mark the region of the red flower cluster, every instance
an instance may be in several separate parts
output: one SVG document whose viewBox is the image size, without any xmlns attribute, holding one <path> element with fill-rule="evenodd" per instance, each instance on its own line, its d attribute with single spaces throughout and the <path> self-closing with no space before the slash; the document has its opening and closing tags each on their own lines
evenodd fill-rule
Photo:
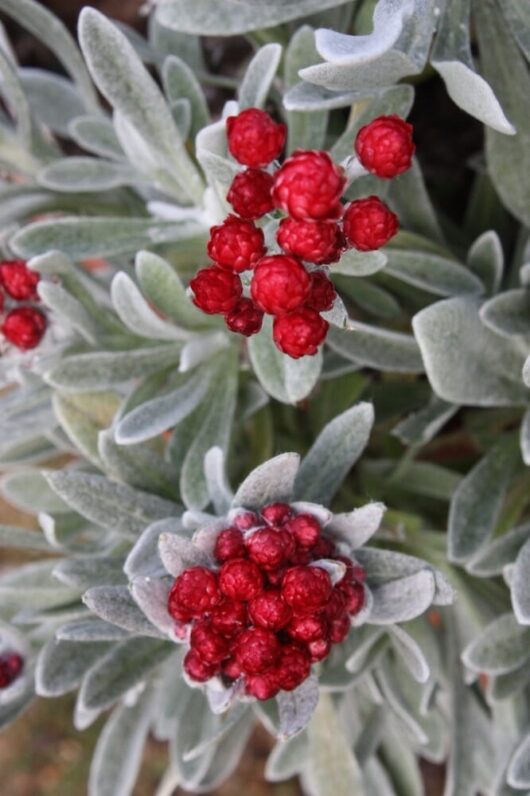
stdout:
<svg viewBox="0 0 530 796">
<path fill-rule="evenodd" d="M 168 611 L 179 625 L 179 633 L 184 625 L 190 627 L 190 649 L 184 660 L 184 668 L 190 679 L 201 683 L 220 675 L 227 684 L 244 677 L 246 693 L 261 700 L 270 699 L 281 690 L 292 691 L 309 676 L 312 663 L 326 659 L 333 644 L 343 641 L 350 629 L 351 617 L 360 611 L 364 603 L 364 571 L 350 559 L 337 554 L 335 544 L 325 535 L 316 517 L 306 513 L 296 514 L 288 504 L 276 503 L 265 507 L 259 515 L 249 511 L 238 515 L 231 526 L 219 532 L 214 553 L 218 568 L 191 567 L 177 577 L 169 594 Z M 346 565 L 345 576 L 334 586 L 327 570 L 313 563 L 324 558 L 340 561 Z"/>
<path fill-rule="evenodd" d="M 379 249 L 399 230 L 398 218 L 377 196 L 357 200 L 344 207 L 340 200 L 347 182 L 343 171 L 324 150 L 296 151 L 272 175 L 263 169 L 279 156 L 285 143 L 286 125 L 276 123 L 265 111 L 251 108 L 227 120 L 228 149 L 236 160 L 248 167 L 233 179 L 227 198 L 237 215 L 229 215 L 222 224 L 212 227 L 207 252 L 216 265 L 200 270 L 191 283 L 195 304 L 205 312 L 223 314 L 230 330 L 249 336 L 260 330 L 264 313 L 274 315 L 273 336 L 278 349 L 294 358 L 315 354 L 327 335 L 328 323 L 320 314 L 333 306 L 336 295 L 333 285 L 323 271 L 307 269 L 303 261 L 319 266 L 336 262 L 346 248 L 352 246 L 363 251 Z M 414 149 L 411 136 L 412 127 L 397 116 L 380 117 L 360 131 L 355 144 L 359 159 L 368 170 L 386 178 L 397 175 L 409 167 Z M 267 254 L 263 232 L 253 222 L 277 208 L 287 214 L 277 230 L 277 240 L 284 254 Z M 254 270 L 250 288 L 250 298 L 243 298 L 243 287 L 239 273 Z"/>
<path fill-rule="evenodd" d="M 23 670 L 24 666 L 24 660 L 18 653 L 12 652 L 8 652 L 0 655 L 0 690 L 8 688 L 19 676 Z"/>
<path fill-rule="evenodd" d="M 36 289 L 40 276 L 29 269 L 24 261 L 16 261 L 5 261 L 0 263 L 0 312 L 4 312 L 6 300 L 12 305 L 15 301 L 15 306 L 9 307 L 0 326 L 0 330 L 5 338 L 13 345 L 22 350 L 27 350 L 37 347 L 45 333 L 47 325 L 46 317 L 42 311 L 32 306 L 17 306 L 18 302 L 33 302 L 39 300 Z"/>
</svg>

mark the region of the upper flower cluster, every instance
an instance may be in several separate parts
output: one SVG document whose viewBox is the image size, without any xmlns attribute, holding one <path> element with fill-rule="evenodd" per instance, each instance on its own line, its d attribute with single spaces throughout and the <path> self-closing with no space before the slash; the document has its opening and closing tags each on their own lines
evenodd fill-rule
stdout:
<svg viewBox="0 0 530 796">
<path fill-rule="evenodd" d="M 30 270 L 24 261 L 14 260 L 0 262 L 0 311 L 2 318 L 0 330 L 6 340 L 16 347 L 24 351 L 35 348 L 41 341 L 46 331 L 47 325 L 46 317 L 42 311 L 28 303 L 39 300 L 36 288 L 40 278 L 39 274 Z"/>
<path fill-rule="evenodd" d="M 398 218 L 378 197 L 372 196 L 344 205 L 341 200 L 347 185 L 345 169 L 334 162 L 326 152 L 318 150 L 298 150 L 271 174 L 270 165 L 282 153 L 286 135 L 285 125 L 277 123 L 265 112 L 254 107 L 227 119 L 228 149 L 237 161 L 247 167 L 234 178 L 226 198 L 237 215 L 229 215 L 222 224 L 211 227 L 207 253 L 216 265 L 200 270 L 191 283 L 195 304 L 205 312 L 223 314 L 230 330 L 249 336 L 260 331 L 264 313 L 273 315 L 273 339 L 280 350 L 294 358 L 315 354 L 326 336 L 329 324 L 321 314 L 332 308 L 337 294 L 325 271 L 317 267 L 336 262 L 347 247 L 369 252 L 385 245 L 399 228 Z M 382 178 L 394 177 L 409 168 L 414 150 L 411 126 L 397 116 L 382 116 L 360 130 L 355 143 L 357 157 L 364 168 Z M 276 240 L 283 253 L 268 253 L 263 232 L 254 222 L 275 209 L 285 213 L 276 230 Z M 248 296 L 244 296 L 244 285 L 239 274 L 253 270 Z"/>
</svg>

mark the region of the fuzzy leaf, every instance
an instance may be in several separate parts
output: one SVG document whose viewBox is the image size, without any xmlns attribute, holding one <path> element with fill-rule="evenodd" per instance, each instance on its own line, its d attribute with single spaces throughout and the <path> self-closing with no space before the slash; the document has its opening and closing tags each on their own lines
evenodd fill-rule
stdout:
<svg viewBox="0 0 530 796">
<path fill-rule="evenodd" d="M 496 444 L 462 480 L 458 486 L 451 501 L 448 531 L 448 553 L 450 561 L 463 562 L 470 558 L 488 538 L 495 528 L 511 479 L 519 459 L 519 451 L 516 437 L 510 436 Z"/>
<path fill-rule="evenodd" d="M 149 147 L 150 153 L 157 163 L 159 169 L 165 169 L 179 187 L 194 201 L 199 201 L 202 195 L 203 188 L 201 179 L 187 152 L 156 83 L 144 67 L 132 47 L 118 28 L 100 13 L 91 8 L 84 8 L 80 16 L 79 27 L 79 39 L 90 71 L 99 89 L 111 104 L 137 131 Z"/>
<path fill-rule="evenodd" d="M 84 676 L 92 667 L 110 649 L 110 644 L 105 642 L 88 642 L 80 645 L 73 642 L 57 641 L 52 638 L 40 652 L 35 673 L 37 693 L 41 696 L 48 697 L 57 697 L 75 689 L 79 684 Z"/>
<path fill-rule="evenodd" d="M 253 107 L 263 108 L 279 65 L 283 50 L 279 44 L 271 43 L 260 48 L 249 63 L 238 92 L 239 106 L 240 110 Z"/>
<path fill-rule="evenodd" d="M 506 406 L 524 404 L 530 399 L 530 394 L 522 385 L 519 378 L 523 365 L 523 357 L 518 348 L 510 341 L 495 334 L 482 324 L 478 313 L 479 305 L 478 300 L 467 297 L 458 297 L 439 302 L 424 309 L 413 318 L 413 326 L 416 338 L 420 347 L 431 386 L 438 396 L 449 402 L 466 405 L 485 406 Z"/>
<path fill-rule="evenodd" d="M 122 641 L 113 646 L 90 671 L 84 680 L 80 690 L 80 699 L 82 704 L 90 710 L 100 710 L 109 707 L 130 689 L 145 680 L 153 668 L 162 663 L 165 658 L 175 650 L 171 643 L 144 638 L 133 638 Z"/>
<path fill-rule="evenodd" d="M 52 549 L 44 537 L 39 533 L 23 528 L 14 526 L 0 525 L 0 548 L 7 549 L 11 548 L 21 550 L 44 552 L 52 552 Z"/>
<path fill-rule="evenodd" d="M 373 407 L 367 403 L 360 403 L 335 418 L 324 428 L 303 460 L 297 475 L 294 489 L 296 498 L 326 505 L 330 502 L 348 472 L 357 460 L 366 446 L 374 421 Z"/>
<path fill-rule="evenodd" d="M 276 347 L 272 338 L 272 326 L 270 319 L 266 317 L 261 331 L 249 339 L 248 346 L 249 356 L 256 375 L 266 392 L 283 403 L 294 404 L 304 399 L 316 385 L 322 368 L 322 354 L 320 350 L 315 356 L 306 356 L 296 360 L 280 352 Z"/>
<path fill-rule="evenodd" d="M 68 511 L 68 506 L 50 487 L 44 475 L 40 472 L 28 470 L 20 470 L 8 474 L 3 477 L 0 486 L 3 497 L 11 504 L 22 511 L 26 511 L 36 515 L 40 512 L 53 513 L 64 513 Z"/>
<path fill-rule="evenodd" d="M 111 283 L 111 296 L 114 307 L 118 315 L 124 324 L 130 331 L 143 337 L 158 340 L 165 340 L 186 339 L 188 334 L 162 320 L 150 307 L 138 288 L 125 272 L 118 272 Z"/>
<path fill-rule="evenodd" d="M 474 69 L 469 36 L 470 16 L 470 0 L 451 0 L 442 16 L 437 32 L 436 40 L 431 56 L 431 63 L 444 80 L 449 95 L 458 106 L 487 125 L 501 133 L 514 135 L 515 130 L 506 117 L 490 86 Z"/>
<path fill-rule="evenodd" d="M 20 80 L 28 99 L 33 114 L 39 121 L 62 136 L 69 137 L 69 125 L 73 119 L 85 113 L 86 109 L 77 88 L 71 81 L 60 75 L 39 69 L 30 69 L 26 68 L 19 70 Z"/>
<path fill-rule="evenodd" d="M 127 587 L 123 586 L 105 586 L 93 587 L 87 591 L 83 597 L 83 601 L 94 614 L 104 620 L 136 635 L 147 636 L 159 639 L 161 634 L 147 618 L 134 601 Z"/>
<path fill-rule="evenodd" d="M 340 274 L 353 277 L 363 277 L 372 275 L 385 268 L 387 261 L 387 257 L 385 253 L 380 251 L 366 252 L 361 252 L 354 249 L 347 249 L 341 256 L 339 261 L 332 266 L 332 274 Z"/>
<path fill-rule="evenodd" d="M 519 789 L 525 789 L 530 787 L 530 735 L 527 734 L 517 748 L 511 758 L 507 773 L 507 781 L 513 787 Z"/>
<path fill-rule="evenodd" d="M 232 503 L 234 507 L 243 507 L 251 509 L 258 508 L 272 502 L 283 502 L 291 499 L 297 474 L 300 464 L 300 456 L 295 453 L 284 453 L 264 463 L 251 472 L 246 478 L 235 493 Z"/>
<path fill-rule="evenodd" d="M 91 766 L 88 787 L 88 796 L 128 796 L 132 791 L 141 765 L 143 748 L 148 734 L 151 712 L 149 701 L 150 696 L 148 692 L 140 696 L 134 705 L 122 705 L 113 712 L 99 736 Z"/>
<path fill-rule="evenodd" d="M 75 620 L 60 627 L 56 633 L 56 638 L 61 641 L 86 642 L 113 641 L 121 640 L 129 635 L 128 631 L 97 618 L 82 620 Z"/>
<path fill-rule="evenodd" d="M 67 71 L 75 81 L 84 100 L 88 107 L 98 112 L 100 111 L 96 93 L 76 43 L 61 20 L 41 4 L 32 0 L 0 0 L 0 9 L 48 46 L 51 51 L 55 53 Z"/>
<path fill-rule="evenodd" d="M 368 541 L 379 528 L 386 509 L 383 503 L 370 503 L 349 513 L 339 514 L 334 514 L 327 528 L 329 530 L 345 540 L 354 549 L 361 547 Z"/>
<path fill-rule="evenodd" d="M 210 116 L 205 96 L 200 84 L 193 71 L 184 60 L 176 54 L 172 54 L 165 60 L 163 68 L 163 80 L 166 93 L 172 104 L 182 99 L 188 100 L 191 114 L 191 124 L 190 135 L 193 140 L 198 132 L 210 122 Z"/>
<path fill-rule="evenodd" d="M 284 741 L 302 731 L 308 724 L 317 706 L 319 699 L 318 681 L 315 675 L 312 675 L 293 691 L 289 692 L 281 691 L 277 697 L 279 717 L 279 738 Z"/>
<path fill-rule="evenodd" d="M 111 425 L 120 403 L 119 396 L 114 393 L 100 393 L 85 393 L 80 395 L 58 394 L 53 395 L 53 405 L 55 413 L 63 429 L 73 443 L 89 461 L 100 468 L 101 462 L 98 450 L 98 435 L 101 430 L 107 428 Z"/>
<path fill-rule="evenodd" d="M 426 407 L 410 415 L 403 420 L 392 430 L 392 434 L 399 438 L 405 445 L 412 445 L 425 444 L 433 439 L 440 430 L 458 411 L 459 407 L 439 399 L 436 395 L 432 395 L 431 399 Z"/>
<path fill-rule="evenodd" d="M 158 6 L 157 19 L 161 25 L 176 31 L 201 35 L 228 36 L 268 27 L 343 4 L 348 0 L 302 0 L 296 3 L 271 3 L 241 2 L 241 0 L 226 0 L 222 15 L 219 15 L 219 8 L 215 0 L 170 0 Z"/>
<path fill-rule="evenodd" d="M 69 128 L 69 134 L 80 147 L 90 152 L 105 158 L 124 160 L 125 156 L 115 133 L 111 121 L 103 117 L 86 115 L 84 116 L 79 116 L 70 123 Z"/>
<path fill-rule="evenodd" d="M 186 241 L 202 236 L 205 232 L 204 227 L 195 221 L 169 221 L 141 218 L 122 218 L 96 217 L 88 218 L 67 217 L 31 223 L 18 232 L 9 243 L 19 256 L 27 259 L 41 254 L 45 251 L 56 249 L 76 260 L 111 257 L 119 254 L 134 253 L 139 250 L 169 242 Z"/>
<path fill-rule="evenodd" d="M 521 180 L 520 175 L 530 170 L 530 122 L 525 109 L 526 98 L 530 92 L 530 77 L 525 60 L 514 44 L 501 13 L 493 0 L 485 0 L 476 7 L 475 19 L 479 48 L 482 54 L 481 67 L 488 82 L 494 90 L 516 131 L 516 135 L 508 137 L 490 128 L 486 129 L 486 154 L 488 169 L 495 186 L 507 208 L 523 223 L 530 224 L 530 188 L 526 180 Z"/>
<path fill-rule="evenodd" d="M 175 622 L 168 612 L 167 608 L 169 592 L 173 581 L 168 578 L 146 578 L 136 578 L 131 585 L 131 593 L 136 603 L 150 621 L 162 634 L 166 635 L 173 641 L 181 641 L 175 633 Z"/>
<path fill-rule="evenodd" d="M 525 543 L 530 537 L 530 524 L 524 524 L 497 538 L 489 544 L 481 548 L 467 563 L 467 568 L 471 573 L 480 577 L 487 577 L 501 574 L 506 565 L 512 563 Z"/>
<path fill-rule="evenodd" d="M 284 105 L 287 109 L 288 133 L 287 153 L 291 153 L 296 149 L 318 149 L 323 146 L 328 120 L 328 115 L 326 111 L 314 111 L 310 113 L 301 113 L 290 109 L 287 103 L 287 95 L 284 95 Z M 302 26 L 292 36 L 285 52 L 284 61 L 284 75 L 286 88 L 292 88 L 298 81 L 298 74 L 299 70 L 316 62 L 319 58 L 314 41 L 314 30 L 308 26 Z"/>
<path fill-rule="evenodd" d="M 336 796 L 349 796 L 362 793 L 361 787 L 361 773 L 356 760 L 342 728 L 330 695 L 321 693 L 320 702 L 308 731 L 309 746 L 308 753 L 308 762 L 305 774 L 311 793 L 320 794 L 332 793 Z"/>
<path fill-rule="evenodd" d="M 530 625 L 530 538 L 520 551 L 516 559 L 512 582 L 511 583 L 512 601 L 515 615 L 519 623 L 526 625 Z"/>
<path fill-rule="evenodd" d="M 176 504 L 125 485 L 115 483 L 102 476 L 87 473 L 58 471 L 45 473 L 47 480 L 51 487 L 68 505 L 92 522 L 130 537 L 134 537 L 140 534 L 146 526 L 157 520 L 180 515 L 181 509 Z"/>
<path fill-rule="evenodd" d="M 104 390 L 116 384 L 128 382 L 132 379 L 145 376 L 172 365 L 178 361 L 182 347 L 181 342 L 147 348 L 138 348 L 134 350 L 111 352 L 106 351 L 68 356 L 49 370 L 46 374 L 46 380 L 55 387 L 68 392 Z"/>
<path fill-rule="evenodd" d="M 355 362 L 361 367 L 369 367 L 391 372 L 422 373 L 424 369 L 420 352 L 417 342 L 411 335 L 407 335 L 372 326 L 355 321 L 351 330 L 345 331 L 334 328 L 329 330 L 327 342 L 332 349 L 349 360 Z"/>
<path fill-rule="evenodd" d="M 385 273 L 413 286 L 434 294 L 442 296 L 462 295 L 468 293 L 475 294 L 483 292 L 484 286 L 477 276 L 456 262 L 446 258 L 424 252 L 396 250 L 388 249 L 386 253 L 388 260 Z"/>
<path fill-rule="evenodd" d="M 277 743 L 274 747 L 267 760 L 265 771 L 265 778 L 267 782 L 281 782 L 299 774 L 304 769 L 308 756 L 308 741 L 307 734 L 302 732 L 286 741 Z"/>
<path fill-rule="evenodd" d="M 226 514 L 233 501 L 233 494 L 227 479 L 226 473 L 224 452 L 219 447 L 213 447 L 207 453 L 204 460 L 204 470 L 211 501 L 217 514 L 222 515 Z"/>
<path fill-rule="evenodd" d="M 425 569 L 403 578 L 386 583 L 372 590 L 373 604 L 369 618 L 370 624 L 392 624 L 411 620 L 420 615 L 432 604 L 435 594 L 435 582 L 433 574 L 430 570 Z"/>
<path fill-rule="evenodd" d="M 520 440 L 521 454 L 525 465 L 530 466 L 530 409 L 525 412 L 521 426 L 521 433 Z"/>
<path fill-rule="evenodd" d="M 485 628 L 480 636 L 469 644 L 462 653 L 462 659 L 466 666 L 477 672 L 485 672 L 491 674 L 502 674 L 512 671 L 526 663 L 530 658 L 530 629 L 520 626 L 512 614 L 504 614 L 496 619 Z"/>
<path fill-rule="evenodd" d="M 426 683 L 430 675 L 430 668 L 421 648 L 412 637 L 400 627 L 396 625 L 397 626 L 389 628 L 392 643 L 398 653 L 406 665 L 411 674 L 418 683 Z"/>
<path fill-rule="evenodd" d="M 480 314 L 482 322 L 495 332 L 503 336 L 521 335 L 530 345 L 530 291 L 525 288 L 508 290 L 492 298 L 481 307 Z"/>
<path fill-rule="evenodd" d="M 477 274 L 486 288 L 487 294 L 493 295 L 498 291 L 502 277 L 504 268 L 504 256 L 502 246 L 498 234 L 494 231 L 487 231 L 477 238 L 469 250 L 467 257 L 467 263 L 470 269 Z"/>
<path fill-rule="evenodd" d="M 141 182 L 141 178 L 130 166 L 98 158 L 82 157 L 69 157 L 53 162 L 40 171 L 37 178 L 40 185 L 48 189 L 62 193 L 97 193 Z"/>
</svg>

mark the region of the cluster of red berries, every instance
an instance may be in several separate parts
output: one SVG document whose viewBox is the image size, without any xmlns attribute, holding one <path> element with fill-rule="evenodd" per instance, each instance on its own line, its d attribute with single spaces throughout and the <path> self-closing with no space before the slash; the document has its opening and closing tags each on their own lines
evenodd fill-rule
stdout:
<svg viewBox="0 0 530 796">
<path fill-rule="evenodd" d="M 8 688 L 19 676 L 22 672 L 24 667 L 24 660 L 18 653 L 12 652 L 7 652 L 0 655 L 0 690 Z"/>
<path fill-rule="evenodd" d="M 326 273 L 317 267 L 334 263 L 349 246 L 362 251 L 375 250 L 386 244 L 397 232 L 399 225 L 396 215 L 376 195 L 361 199 L 344 206 L 341 199 L 347 181 L 343 170 L 323 150 L 296 151 L 272 174 L 264 169 L 280 156 L 285 143 L 286 126 L 276 123 L 265 111 L 251 108 L 227 119 L 228 149 L 235 159 L 247 167 L 234 178 L 227 197 L 236 215 L 230 214 L 222 224 L 211 227 L 208 254 L 215 264 L 200 270 L 191 282 L 195 304 L 206 313 L 224 315 L 228 328 L 248 337 L 260 331 L 264 312 L 274 316 L 273 337 L 278 349 L 294 358 L 315 354 L 327 335 L 328 323 L 320 314 L 332 308 L 336 295 L 335 290 Z M 355 141 L 356 154 L 364 168 L 382 178 L 392 178 L 410 168 L 414 151 L 411 125 L 395 115 L 380 117 L 361 129 Z M 276 237 L 283 254 L 267 254 L 263 231 L 253 222 L 275 209 L 287 214 L 280 222 Z M 244 296 L 240 273 L 253 270 L 249 297 Z"/>
<path fill-rule="evenodd" d="M 261 700 L 270 699 L 281 690 L 292 691 L 309 676 L 312 663 L 324 660 L 329 655 L 332 645 L 344 640 L 351 626 L 351 616 L 359 613 L 364 604 L 364 570 L 348 558 L 339 554 L 335 545 L 322 531 L 319 521 L 312 514 L 295 512 L 288 504 L 276 503 L 263 508 L 260 514 L 245 512 L 236 516 L 231 526 L 221 531 L 216 540 L 214 554 L 218 567 L 214 569 L 198 566 L 187 569 L 176 578 L 168 598 L 168 609 L 182 636 L 189 631 L 190 649 L 184 660 L 184 670 L 192 681 L 205 682 L 218 675 L 228 684 L 244 677 L 245 693 Z M 345 565 L 344 576 L 334 585 L 328 571 L 317 563 L 323 559 L 332 559 Z"/>
<path fill-rule="evenodd" d="M 6 340 L 16 347 L 24 351 L 35 348 L 41 341 L 46 331 L 47 325 L 46 317 L 42 311 L 29 304 L 18 306 L 20 302 L 38 302 L 37 285 L 40 278 L 39 274 L 29 269 L 24 261 L 17 260 L 0 262 L 0 312 L 3 316 L 1 321 L 0 330 Z"/>
</svg>

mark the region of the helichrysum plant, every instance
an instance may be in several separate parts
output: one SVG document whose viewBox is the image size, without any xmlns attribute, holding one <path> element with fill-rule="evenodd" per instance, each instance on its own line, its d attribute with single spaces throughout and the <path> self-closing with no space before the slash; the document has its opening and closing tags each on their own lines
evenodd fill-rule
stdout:
<svg viewBox="0 0 530 796">
<path fill-rule="evenodd" d="M 445 796 L 513 796 L 530 792 L 530 120 L 530 15 L 520 0 L 298 0 L 162 0 L 146 4 L 147 38 L 87 7 L 80 14 L 78 44 L 45 7 L 33 0 L 0 0 L 0 11 L 39 37 L 61 62 L 64 74 L 19 67 L 4 31 L 0 39 L 0 247 L 0 457 L 3 498 L 34 517 L 38 532 L 0 525 L 0 546 L 32 554 L 31 563 L 6 564 L 0 576 L 0 726 L 7 726 L 39 696 L 48 699 L 76 691 L 74 725 L 80 732 L 106 714 L 87 785 L 90 796 L 126 796 L 133 791 L 148 737 L 167 744 L 168 763 L 156 794 L 212 791 L 235 770 L 257 722 L 272 736 L 265 777 L 273 783 L 297 777 L 309 796 L 422 796 L 421 758 L 446 765 Z M 484 148 L 472 156 L 470 196 L 458 224 L 444 206 L 445 186 L 426 185 L 419 162 L 425 154 L 409 118 L 418 84 L 423 92 L 437 74 L 453 103 L 484 126 Z M 213 36 L 222 55 L 237 35 L 241 44 L 225 74 L 210 43 Z"/>
</svg>

